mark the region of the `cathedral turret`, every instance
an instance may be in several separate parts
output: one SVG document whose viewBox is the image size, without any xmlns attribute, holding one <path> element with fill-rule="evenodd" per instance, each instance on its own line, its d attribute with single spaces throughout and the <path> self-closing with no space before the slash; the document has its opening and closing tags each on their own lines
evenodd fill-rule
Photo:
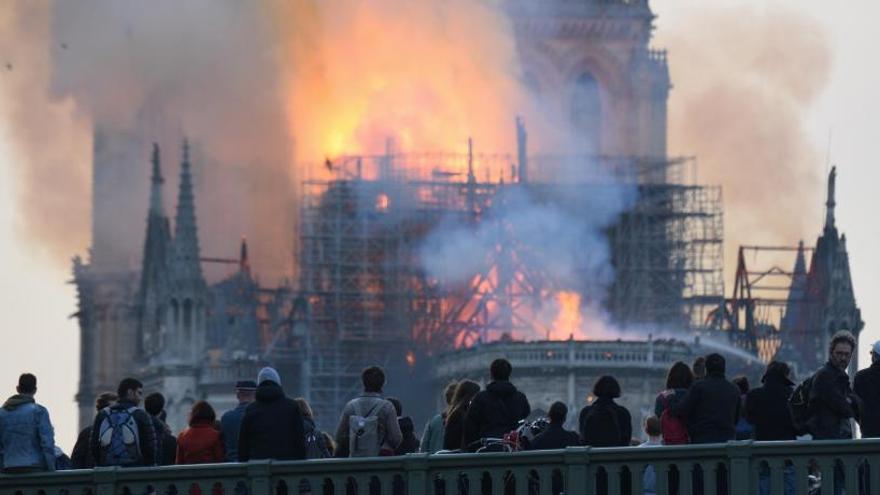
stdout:
<svg viewBox="0 0 880 495">
<path fill-rule="evenodd" d="M 200 263 L 200 252 L 197 229 L 194 198 L 188 142 L 184 140 L 177 209 L 175 219 L 174 242 L 174 276 L 179 282 L 192 283 L 204 285 Z"/>
<path fill-rule="evenodd" d="M 836 177 L 836 167 L 832 167 L 827 180 L 827 189 L 826 212 L 825 229 L 830 230 L 835 229 L 835 208 L 836 204 L 835 199 Z"/>
<path fill-rule="evenodd" d="M 161 340 L 164 329 L 167 293 L 168 270 L 169 266 L 170 230 L 168 219 L 164 213 L 163 194 L 162 190 L 164 182 L 161 171 L 160 152 L 159 146 L 153 143 L 151 185 L 146 234 L 144 244 L 140 284 L 137 299 L 139 318 L 139 354 L 148 357 L 159 350 L 162 344 Z"/>
</svg>

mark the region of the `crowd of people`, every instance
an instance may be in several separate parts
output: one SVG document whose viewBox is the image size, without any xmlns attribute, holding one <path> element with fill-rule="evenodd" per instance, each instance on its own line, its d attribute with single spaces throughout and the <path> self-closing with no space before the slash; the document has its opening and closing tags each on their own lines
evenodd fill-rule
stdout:
<svg viewBox="0 0 880 495">
<path fill-rule="evenodd" d="M 428 421 L 421 439 L 416 436 L 412 419 L 404 415 L 400 400 L 384 396 L 385 372 L 378 366 L 369 367 L 362 371 L 363 392 L 344 406 L 334 435 L 318 430 L 313 412 L 305 398 L 288 398 L 276 369 L 263 367 L 255 381 L 239 381 L 235 386 L 239 404 L 219 417 L 207 401 L 193 403 L 186 428 L 175 436 L 165 421 L 165 399 L 159 392 L 144 396 L 144 385 L 135 378 L 123 378 L 116 391 L 98 395 L 94 422 L 80 433 L 69 459 L 56 447 L 48 410 L 35 402 L 37 377 L 27 373 L 20 376 L 16 393 L 0 407 L 0 466 L 5 474 L 100 466 L 140 466 L 248 461 L 254 459 L 288 460 L 401 455 L 416 452 L 472 452 L 484 450 L 489 440 L 521 449 L 557 449 L 580 445 L 601 447 L 720 443 L 735 439 L 792 440 L 807 434 L 816 440 L 854 438 L 854 422 L 858 423 L 863 437 L 880 437 L 880 341 L 872 346 L 872 366 L 857 373 L 851 386 L 847 371 L 856 343 L 851 333 L 842 330 L 831 338 L 828 361 L 800 384 L 793 382 L 790 366 L 777 360 L 768 364 L 758 388 L 750 388 L 746 378 L 727 379 L 725 358 L 717 352 L 697 359 L 691 366 L 677 361 L 668 371 L 665 387 L 656 397 L 653 412 L 643 423 L 645 442 L 633 441 L 631 412 L 614 400 L 623 395 L 619 382 L 611 375 L 598 377 L 592 391 L 593 399 L 578 412 L 577 431 L 565 430 L 568 408 L 562 401 L 551 404 L 546 422 L 535 435 L 522 434 L 521 424 L 532 413 L 528 398 L 511 383 L 512 366 L 505 358 L 492 361 L 489 371 L 491 381 L 484 388 L 469 379 L 448 385 L 444 392 L 446 408 Z M 645 493 L 654 493 L 655 479 L 652 469 L 644 473 Z M 786 493 L 794 493 L 793 470 L 785 467 Z M 769 472 L 760 473 L 760 493 L 769 493 Z M 834 487 L 842 486 L 842 469 L 835 475 Z M 692 474 L 699 479 L 703 474 L 696 469 Z M 671 485 L 679 474 L 670 473 Z"/>
</svg>

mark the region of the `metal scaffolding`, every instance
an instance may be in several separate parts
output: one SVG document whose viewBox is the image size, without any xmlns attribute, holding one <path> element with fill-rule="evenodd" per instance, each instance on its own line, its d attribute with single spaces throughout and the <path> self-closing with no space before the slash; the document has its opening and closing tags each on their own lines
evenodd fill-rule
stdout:
<svg viewBox="0 0 880 495">
<path fill-rule="evenodd" d="M 505 155 L 453 154 L 397 154 L 390 147 L 385 155 L 339 157 L 323 163 L 318 177 L 304 181 L 300 229 L 300 288 L 308 303 L 308 375 L 310 400 L 318 418 L 333 417 L 360 388 L 359 374 L 363 367 L 378 363 L 400 375 L 413 372 L 423 357 L 458 346 L 505 338 L 547 338 L 535 311 L 538 303 L 567 288 L 547 272 L 522 261 L 530 254 L 502 237 L 491 253 L 479 253 L 491 260 L 484 272 L 472 274 L 465 284 L 444 284 L 428 275 L 420 260 L 421 243 L 440 223 L 471 227 L 495 221 L 501 236 L 507 230 L 503 219 L 493 213 L 503 207 L 507 192 L 522 188 L 542 202 L 554 202 L 561 193 L 591 195 L 613 184 L 627 184 L 636 192 L 633 205 L 606 231 L 615 276 L 603 305 L 619 325 L 657 325 L 676 330 L 693 330 L 704 324 L 710 311 L 723 303 L 721 189 L 682 184 L 693 159 L 651 160 L 620 157 L 593 157 L 588 171 L 577 170 L 578 157 L 529 157 L 528 182 L 518 180 L 527 169 Z M 554 182 L 553 178 L 574 169 L 580 173 L 573 181 Z"/>
</svg>

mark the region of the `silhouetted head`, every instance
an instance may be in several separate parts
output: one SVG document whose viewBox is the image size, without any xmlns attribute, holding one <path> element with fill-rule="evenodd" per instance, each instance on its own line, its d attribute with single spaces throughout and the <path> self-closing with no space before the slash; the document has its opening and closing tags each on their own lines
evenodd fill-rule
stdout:
<svg viewBox="0 0 880 495">
<path fill-rule="evenodd" d="M 598 398 L 602 398 L 613 399 L 621 396 L 621 389 L 617 379 L 610 375 L 604 375 L 599 377 L 593 388 L 593 395 Z"/>
<path fill-rule="evenodd" d="M 739 390 L 741 395 L 747 394 L 750 388 L 749 382 L 747 376 L 737 376 L 730 381 L 737 386 Z"/>
<path fill-rule="evenodd" d="M 657 416 L 651 415 L 646 418 L 645 423 L 645 433 L 650 437 L 657 437 L 661 436 L 662 432 L 661 425 L 661 420 Z"/>
<path fill-rule="evenodd" d="M 139 404 L 143 397 L 143 385 L 139 380 L 129 377 L 123 379 L 119 384 L 117 391 L 117 394 L 120 400 L 127 400 L 137 405 Z"/>
<path fill-rule="evenodd" d="M 458 382 L 453 381 L 447 385 L 444 394 L 445 400 L 447 405 L 451 404 L 453 399 L 454 395 Z"/>
<path fill-rule="evenodd" d="M 706 375 L 724 375 L 726 370 L 726 362 L 725 358 L 721 355 L 717 353 L 713 353 L 706 356 Z"/>
<path fill-rule="evenodd" d="M 144 408 L 149 414 L 153 416 L 157 416 L 161 413 L 164 408 L 165 403 L 165 399 L 163 395 L 157 391 L 146 396 L 144 400 Z"/>
<path fill-rule="evenodd" d="M 402 409 L 402 405 L 399 399 L 394 397 L 390 397 L 385 400 L 387 400 L 392 404 L 395 410 L 396 414 L 396 416 L 401 417 L 402 415 L 403 410 Z"/>
<path fill-rule="evenodd" d="M 364 369 L 362 373 L 362 380 L 365 392 L 374 393 L 381 393 L 383 387 L 385 383 L 385 374 L 381 367 L 377 366 L 371 366 Z"/>
<path fill-rule="evenodd" d="M 189 418 L 189 425 L 192 426 L 197 422 L 209 423 L 213 424 L 216 419 L 216 414 L 212 406 L 207 402 L 203 400 L 199 400 L 193 404 Z"/>
<path fill-rule="evenodd" d="M 695 379 L 701 379 L 706 377 L 706 358 L 702 356 L 695 358 L 692 367 L 693 374 Z"/>
<path fill-rule="evenodd" d="M 555 401 L 550 407 L 548 413 L 548 419 L 553 423 L 564 423 L 566 419 L 568 410 L 567 406 L 561 401 Z"/>
<path fill-rule="evenodd" d="M 502 358 L 500 358 L 493 361 L 490 366 L 490 376 L 493 381 L 509 381 L 512 371 L 512 367 L 509 361 Z"/>
<path fill-rule="evenodd" d="M 681 361 L 676 361 L 670 368 L 667 375 L 666 384 L 666 389 L 689 389 L 695 379 L 693 373 L 688 365 Z"/>
<path fill-rule="evenodd" d="M 32 395 L 36 393 L 37 387 L 37 380 L 34 374 L 28 373 L 24 373 L 19 376 L 18 384 L 16 389 L 19 394 L 28 395 Z"/>
<path fill-rule="evenodd" d="M 294 400 L 302 416 L 309 419 L 314 419 L 313 411 L 310 406 L 306 399 L 302 397 L 298 397 L 294 399 Z"/>
</svg>

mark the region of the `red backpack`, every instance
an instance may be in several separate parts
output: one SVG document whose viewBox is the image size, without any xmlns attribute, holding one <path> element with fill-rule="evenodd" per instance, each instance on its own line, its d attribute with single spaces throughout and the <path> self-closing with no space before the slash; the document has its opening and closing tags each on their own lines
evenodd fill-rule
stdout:
<svg viewBox="0 0 880 495">
<path fill-rule="evenodd" d="M 689 438 L 687 429 L 683 421 L 679 418 L 672 415 L 670 411 L 670 405 L 669 401 L 671 396 L 674 395 L 674 391 L 664 391 L 660 396 L 663 409 L 660 417 L 662 437 L 664 445 L 668 445 L 689 444 Z"/>
</svg>

